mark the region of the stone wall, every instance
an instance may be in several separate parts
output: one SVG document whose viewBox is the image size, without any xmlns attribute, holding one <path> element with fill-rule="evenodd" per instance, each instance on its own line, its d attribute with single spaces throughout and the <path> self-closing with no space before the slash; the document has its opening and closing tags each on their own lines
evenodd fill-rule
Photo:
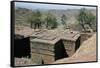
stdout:
<svg viewBox="0 0 100 68">
<path fill-rule="evenodd" d="M 33 63 L 38 64 L 50 64 L 50 63 L 55 61 L 54 58 L 54 56 L 42 54 L 43 53 L 38 54 L 40 53 L 33 53 L 31 54 Z"/>
<path fill-rule="evenodd" d="M 81 33 L 81 44 L 86 40 L 91 37 L 94 33 Z"/>
<path fill-rule="evenodd" d="M 40 64 L 45 63 L 43 64 L 48 64 L 52 62 L 54 62 L 54 50 L 53 45 L 42 43 L 36 42 L 32 41 L 34 42 L 31 42 L 31 57 L 33 61 L 33 63 Z"/>
<path fill-rule="evenodd" d="M 63 40 L 63 43 L 65 48 L 68 55 L 68 56 L 72 56 L 75 52 L 75 42 L 70 40 Z"/>
<path fill-rule="evenodd" d="M 76 46 L 80 46 L 80 43 L 79 45 L 80 41 L 80 33 L 76 31 L 64 31 L 59 35 L 54 31 L 49 31 L 48 29 L 48 31 L 41 34 L 41 32 L 38 33 L 37 31 L 36 34 L 34 32 L 33 36 L 32 34 L 30 39 L 31 51 L 31 57 L 33 61 L 33 63 L 40 64 L 48 64 L 53 62 L 59 59 L 62 59 L 63 58 L 72 56 L 75 52 L 77 48 L 76 47 Z M 75 42 L 79 42 L 79 43 L 78 44 Z M 78 39 L 79 41 L 77 41 Z"/>
<path fill-rule="evenodd" d="M 55 44 L 54 45 L 43 43 L 42 43 L 31 41 L 31 58 L 33 59 L 33 63 L 42 64 L 43 61 L 44 64 L 48 64 L 57 60 L 57 58 L 60 59 L 65 57 L 69 57 L 73 55 L 74 54 L 76 50 L 75 49 L 77 44 L 74 43 L 77 41 L 65 40 L 61 40 L 59 41 Z M 78 40 L 80 40 L 79 38 Z"/>
</svg>

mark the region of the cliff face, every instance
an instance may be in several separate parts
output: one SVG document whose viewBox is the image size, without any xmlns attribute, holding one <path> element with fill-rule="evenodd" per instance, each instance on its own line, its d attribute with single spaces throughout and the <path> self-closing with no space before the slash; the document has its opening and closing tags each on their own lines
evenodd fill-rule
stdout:
<svg viewBox="0 0 100 68">
<path fill-rule="evenodd" d="M 96 35 L 95 33 L 92 37 L 85 41 L 84 41 L 80 47 L 72 57 L 62 59 L 55 62 L 54 61 L 54 65 L 56 63 L 68 63 L 81 62 L 95 61 L 96 61 Z"/>
</svg>

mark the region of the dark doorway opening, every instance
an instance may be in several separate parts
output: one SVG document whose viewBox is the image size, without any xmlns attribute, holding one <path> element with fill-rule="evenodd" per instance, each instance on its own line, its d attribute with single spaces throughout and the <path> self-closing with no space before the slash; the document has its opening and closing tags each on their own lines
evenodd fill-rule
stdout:
<svg viewBox="0 0 100 68">
<path fill-rule="evenodd" d="M 62 41 L 63 40 L 61 40 L 57 42 L 54 47 L 55 59 L 56 60 L 61 59 L 69 56 L 68 55 L 66 52 L 66 48 L 65 50 L 64 45 Z"/>
<path fill-rule="evenodd" d="M 31 38 L 18 35 L 15 35 L 14 44 L 14 57 L 19 57 L 19 58 L 23 57 L 27 57 L 30 58 L 31 57 L 30 52 L 30 39 Z"/>
<path fill-rule="evenodd" d="M 75 45 L 76 45 L 75 48 L 75 52 L 80 46 L 80 37 L 76 40 Z"/>
<path fill-rule="evenodd" d="M 42 59 L 42 64 L 44 64 L 44 61 Z"/>
</svg>

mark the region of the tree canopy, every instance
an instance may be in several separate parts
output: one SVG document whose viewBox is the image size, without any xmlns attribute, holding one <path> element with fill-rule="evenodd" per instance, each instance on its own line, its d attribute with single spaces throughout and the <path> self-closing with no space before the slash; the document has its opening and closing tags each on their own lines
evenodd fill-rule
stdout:
<svg viewBox="0 0 100 68">
<path fill-rule="evenodd" d="M 55 17 L 56 16 L 54 16 L 50 13 L 46 14 L 46 16 L 44 18 L 41 13 L 41 12 L 37 10 L 37 11 L 32 13 L 32 15 L 28 18 L 28 22 L 30 22 L 30 27 L 36 29 L 36 28 L 41 29 L 43 25 L 46 26 L 47 29 L 52 29 L 57 28 L 58 25 L 57 20 Z"/>
<path fill-rule="evenodd" d="M 58 25 L 57 20 L 51 13 L 48 13 L 45 18 L 45 24 L 47 29 L 52 29 L 57 28 Z"/>
<path fill-rule="evenodd" d="M 28 20 L 30 23 L 30 27 L 36 29 L 37 28 L 41 28 L 42 20 L 41 18 L 42 16 L 41 12 L 37 10 L 37 11 L 32 13 L 32 14 L 28 19 Z"/>
<path fill-rule="evenodd" d="M 79 13 L 78 17 L 77 21 L 78 20 L 80 25 L 82 26 L 85 31 L 86 31 L 86 28 L 84 27 L 86 24 L 89 25 L 89 26 L 92 30 L 92 25 L 93 25 L 95 21 L 95 17 L 91 12 L 87 12 L 85 8 L 82 8 Z"/>
</svg>

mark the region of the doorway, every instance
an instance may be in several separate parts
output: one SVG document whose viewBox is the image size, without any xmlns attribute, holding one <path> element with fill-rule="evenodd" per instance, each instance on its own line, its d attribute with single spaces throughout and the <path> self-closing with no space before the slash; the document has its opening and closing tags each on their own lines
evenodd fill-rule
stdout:
<svg viewBox="0 0 100 68">
<path fill-rule="evenodd" d="M 67 57 L 68 57 L 68 53 L 67 55 L 66 50 L 62 41 L 63 40 L 60 40 L 55 44 L 54 49 L 55 57 L 55 61 L 59 59 L 61 59 Z"/>
</svg>

